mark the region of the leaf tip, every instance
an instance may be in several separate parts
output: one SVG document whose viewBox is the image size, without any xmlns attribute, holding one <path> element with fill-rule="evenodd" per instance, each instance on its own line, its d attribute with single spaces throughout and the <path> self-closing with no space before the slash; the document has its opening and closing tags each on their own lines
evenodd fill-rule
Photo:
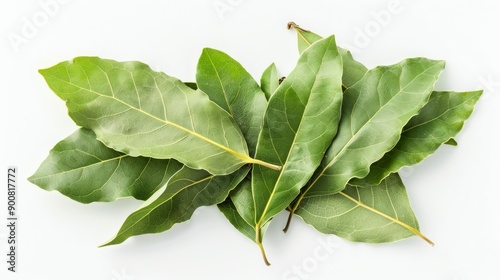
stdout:
<svg viewBox="0 0 500 280">
<path fill-rule="evenodd" d="M 106 242 L 98 246 L 98 248 L 109 247 L 107 246 L 115 245 L 120 243 L 122 242 L 116 242 L 116 237 L 113 237 L 113 238 Z"/>
<path fill-rule="evenodd" d="M 104 243 L 98 246 L 98 248 L 108 247 L 108 246 L 120 244 L 124 242 L 127 238 L 123 239 L 124 238 L 119 238 L 119 233 L 117 234 Z"/>
<path fill-rule="evenodd" d="M 208 52 L 215 51 L 215 49 L 208 47 L 204 47 L 202 50 L 202 54 L 204 54 Z"/>
<path fill-rule="evenodd" d="M 443 70 L 446 66 L 446 61 L 444 60 L 438 60 L 437 63 Z"/>
<path fill-rule="evenodd" d="M 29 181 L 29 182 L 34 184 L 35 176 L 34 178 L 35 174 L 32 175 L 26 179 Z"/>
<path fill-rule="evenodd" d="M 38 72 L 40 75 L 45 76 L 45 75 L 49 69 L 50 68 L 41 68 L 43 69 L 39 69 Z"/>
</svg>

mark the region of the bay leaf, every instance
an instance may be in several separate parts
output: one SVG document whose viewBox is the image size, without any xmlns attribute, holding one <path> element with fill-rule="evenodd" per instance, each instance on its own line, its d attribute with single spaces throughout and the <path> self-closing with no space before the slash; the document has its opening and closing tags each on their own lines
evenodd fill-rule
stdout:
<svg viewBox="0 0 500 280">
<path fill-rule="evenodd" d="M 250 225 L 255 225 L 255 208 L 254 199 L 252 191 L 251 180 L 251 175 L 249 177 L 242 181 L 238 187 L 231 192 L 230 197 L 238 212 L 245 221 Z M 253 238 L 255 240 L 255 234 Z"/>
<path fill-rule="evenodd" d="M 219 209 L 233 226 L 236 229 L 251 240 L 254 241 L 256 235 L 254 227 L 249 224 L 245 221 L 237 210 L 235 205 L 229 196 L 225 201 L 217 205 Z"/>
<path fill-rule="evenodd" d="M 419 236 L 431 244 L 434 244 L 419 231 L 419 225 L 410 204 L 403 182 L 397 173 L 393 173 L 384 180 L 381 184 L 363 188 L 352 186 L 348 186 L 342 191 L 336 194 L 305 198 L 297 209 L 296 214 L 319 231 L 328 234 L 334 234 L 350 241 L 358 242 L 377 243 L 392 242 L 414 236 Z"/>
<path fill-rule="evenodd" d="M 363 78 L 363 77 L 368 70 L 364 65 L 354 59 L 350 51 L 340 47 L 338 47 L 338 51 L 342 58 L 343 68 L 342 83 L 344 90 L 350 87 Z M 299 53 L 301 53 L 309 47 L 315 42 L 323 38 L 321 36 L 313 32 L 304 29 L 293 23 L 289 23 L 289 28 L 293 28 L 297 34 L 297 40 Z"/>
<path fill-rule="evenodd" d="M 79 125 L 93 130 L 97 134 L 97 139 L 112 149 L 134 156 L 142 156 L 163 159 L 173 158 L 194 169 L 203 169 L 213 174 L 222 175 L 232 173 L 247 163 L 263 164 L 272 168 L 280 169 L 249 157 L 246 142 L 238 126 L 227 112 L 209 100 L 205 93 L 199 90 L 193 90 L 177 79 L 160 72 L 155 72 L 148 66 L 139 62 L 121 62 L 95 57 L 78 57 L 72 60 L 60 63 L 50 68 L 39 71 L 43 76 L 50 87 L 60 98 L 66 101 L 70 117 Z"/>
<path fill-rule="evenodd" d="M 317 42 L 301 54 L 296 66 L 271 97 L 264 118 L 264 125 L 257 146 L 256 158 L 284 167 L 279 171 L 261 168 L 255 165 L 252 171 L 252 191 L 255 210 L 253 224 L 257 235 L 255 239 L 263 252 L 263 247 L 259 240 L 260 230 L 269 220 L 288 206 L 298 194 L 320 163 L 337 130 L 337 125 L 339 121 L 342 98 L 341 78 L 342 72 L 342 62 L 336 46 L 334 37 L 330 36 Z"/>
<path fill-rule="evenodd" d="M 38 169 L 28 180 L 42 188 L 48 191 L 57 190 L 62 194 L 81 203 L 102 202 L 108 202 L 130 196 L 140 200 L 146 200 L 158 189 L 166 183 L 170 177 L 183 166 L 175 160 L 163 160 L 141 157 L 132 157 L 109 148 L 96 139 L 95 134 L 90 130 L 81 128 L 68 137 L 61 141 L 50 151 L 49 155 L 42 163 Z"/>
<path fill-rule="evenodd" d="M 412 129 L 405 128 L 401 139 L 396 147 L 389 152 L 379 161 L 372 165 L 369 175 L 362 179 L 355 178 L 349 183 L 360 186 L 363 185 L 367 186 L 380 183 L 387 175 L 398 170 L 402 167 L 416 164 L 431 154 L 443 143 L 449 145 L 456 146 L 457 144 L 455 140 L 446 135 L 454 136 L 458 133 L 456 125 L 442 129 L 435 127 L 437 122 L 445 125 L 446 121 L 442 122 L 435 120 L 427 124 L 433 116 L 442 120 L 455 114 L 462 114 L 462 121 L 456 120 L 459 123 L 465 121 L 471 113 L 473 109 L 468 103 L 462 105 L 469 108 L 460 108 L 450 109 L 449 107 L 454 105 L 446 105 L 444 99 L 442 104 L 436 104 L 434 97 L 438 96 L 440 92 L 433 92 L 429 103 L 421 110 L 427 115 L 423 117 L 418 115 L 413 118 L 408 126 L 415 126 L 420 129 L 412 133 L 412 135 L 420 134 L 416 139 L 415 137 L 408 139 L 405 135 L 406 130 L 412 132 Z M 354 60 L 349 51 L 342 49 L 344 69 L 343 83 L 350 86 L 361 79 L 368 70 L 362 64 Z M 296 25 L 291 25 L 297 33 L 299 52 L 303 51 L 312 43 L 318 40 L 322 37 L 310 31 L 303 29 Z M 441 137 L 436 139 L 434 133 L 440 133 Z M 417 149 L 426 149 L 426 152 L 417 151 Z M 397 151 L 403 149 L 404 156 Z M 416 122 L 419 121 L 426 125 L 422 126 Z M 447 110 L 452 110 L 452 112 L 446 113 L 443 112 Z M 445 143 L 442 138 L 447 138 Z M 476 101 L 470 101 L 473 105 Z M 451 94 L 461 94 L 449 92 Z M 456 102 L 450 101 L 452 103 L 456 104 Z"/>
<path fill-rule="evenodd" d="M 109 244 L 117 244 L 132 236 L 165 231 L 175 224 L 188 219 L 199 206 L 219 204 L 219 208 L 236 228 L 243 233 L 247 232 L 249 225 L 242 221 L 233 210 L 233 205 L 228 197 L 229 192 L 237 186 L 246 176 L 250 169 L 250 166 L 244 166 L 234 173 L 228 175 L 216 176 L 199 170 L 195 170 L 185 167 L 173 176 L 166 186 L 162 189 L 143 206 L 127 218 L 117 235 Z M 260 128 L 267 101 L 259 86 L 240 64 L 225 53 L 211 49 L 204 49 L 198 63 L 197 72 L 197 87 L 206 92 L 207 96 L 229 114 L 243 128 L 246 139 L 252 140 L 257 138 Z M 147 220 L 147 227 L 139 226 Z M 224 203 L 224 199 L 229 201 Z"/>
<path fill-rule="evenodd" d="M 320 166 L 299 199 L 297 203 L 304 197 L 334 194 L 343 190 L 351 178 L 361 178 L 367 175 L 371 164 L 381 158 L 396 145 L 400 138 L 401 131 L 411 118 L 416 115 L 427 102 L 433 90 L 433 86 L 444 67 L 444 62 L 420 58 L 412 58 L 390 66 L 380 66 L 368 71 L 362 80 L 345 91 L 342 109 L 342 116 L 337 134 L 332 144 L 329 148 Z"/>
<path fill-rule="evenodd" d="M 420 162 L 432 154 L 443 144 L 448 143 L 452 145 L 456 143 L 453 139 L 460 131 L 472 112 L 476 103 L 481 95 L 483 91 L 474 91 L 470 92 L 433 92 L 429 101 L 422 109 L 418 115 L 414 116 L 404 128 L 399 141 L 395 147 L 370 167 L 370 172 L 365 178 L 351 180 L 350 184 L 361 186 L 366 186 L 379 184 L 382 180 L 390 174 L 396 172 L 404 166 L 411 166 Z"/>
<path fill-rule="evenodd" d="M 275 64 L 273 62 L 269 67 L 265 69 L 261 77 L 261 88 L 265 95 L 268 100 L 276 90 L 278 88 L 279 84 L 279 78 L 277 69 Z"/>
<path fill-rule="evenodd" d="M 225 201 L 218 205 L 219 209 L 236 229 L 251 240 L 257 243 L 255 239 L 257 235 L 254 227 L 252 226 L 254 218 L 254 210 L 253 199 L 251 189 L 251 179 L 247 177 L 233 190 Z M 261 242 L 268 227 L 269 223 L 267 223 L 262 227 L 259 242 Z"/>
<path fill-rule="evenodd" d="M 245 70 L 241 64 L 225 53 L 211 48 L 204 48 L 197 64 L 196 80 L 198 87 L 207 94 L 210 99 L 228 112 L 234 119 L 240 128 L 245 138 L 248 145 L 250 156 L 254 155 L 257 141 L 259 133 L 262 127 L 262 123 L 267 104 L 267 100 L 264 93 L 260 87 L 250 74 Z"/>
<path fill-rule="evenodd" d="M 217 176 L 209 173 L 203 170 L 195 170 L 185 167 L 181 168 L 178 172 L 171 177 L 167 184 L 158 190 L 137 210 L 128 216 L 116 235 L 109 241 L 102 246 L 112 245 L 122 243 L 130 237 L 145 234 L 159 233 L 167 230 L 176 224 L 183 222 L 189 219 L 197 208 L 201 206 L 215 205 L 224 201 L 231 190 L 235 188 L 246 176 L 250 168 L 249 166 L 244 166 L 234 173 L 223 176 Z"/>
</svg>

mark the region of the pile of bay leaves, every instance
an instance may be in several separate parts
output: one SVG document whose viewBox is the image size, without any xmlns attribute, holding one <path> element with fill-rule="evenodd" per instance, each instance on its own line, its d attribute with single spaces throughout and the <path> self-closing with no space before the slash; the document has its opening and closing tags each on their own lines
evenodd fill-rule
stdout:
<svg viewBox="0 0 500 280">
<path fill-rule="evenodd" d="M 290 22 L 297 32 L 300 56 L 295 67 L 284 79 L 279 77 L 274 63 L 265 70 L 259 85 L 239 63 L 223 52 L 208 48 L 203 50 L 197 66 L 196 83 L 186 83 L 151 68 L 141 62 L 121 62 L 93 57 L 79 57 L 39 71 L 51 89 L 66 102 L 70 118 L 81 128 L 55 146 L 36 172 L 28 180 L 46 190 L 55 190 L 81 203 L 110 202 L 125 196 L 146 201 L 125 220 L 118 232 L 106 245 L 122 243 L 131 236 L 166 231 L 176 224 L 188 220 L 199 206 L 217 205 L 233 226 L 256 243 L 268 264 L 262 243 L 267 226 L 279 212 L 288 211 L 290 215 L 285 232 L 294 214 L 321 232 L 336 235 L 351 241 L 377 243 L 394 241 L 417 235 L 433 244 L 421 233 L 398 171 L 403 167 L 417 164 L 433 153 L 443 144 L 456 145 L 454 138 L 470 115 L 482 91 L 459 92 L 434 91 L 434 85 L 444 67 L 444 62 L 422 58 L 410 58 L 393 65 L 376 67 L 370 70 L 352 58 L 350 52 L 337 46 L 334 36 L 323 38 Z"/>
</svg>

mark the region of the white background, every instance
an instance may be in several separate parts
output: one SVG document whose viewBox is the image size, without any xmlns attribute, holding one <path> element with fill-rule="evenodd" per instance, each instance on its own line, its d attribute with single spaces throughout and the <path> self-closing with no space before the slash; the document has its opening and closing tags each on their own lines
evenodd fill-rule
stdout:
<svg viewBox="0 0 500 280">
<path fill-rule="evenodd" d="M 2 221 L 0 228 L 0 279 L 104 279 L 108 280 L 159 279 L 435 279 L 443 280 L 500 279 L 500 202 L 499 168 L 500 68 L 500 4 L 496 1 L 398 1 L 395 9 L 388 9 L 390 0 L 343 1 L 241 0 L 168 1 L 105 1 L 61 0 L 49 9 L 43 7 L 49 0 L 34 1 L 3 1 L 0 5 L 0 81 L 2 137 L 1 171 L 5 183 L 7 166 L 18 166 L 18 212 L 18 274 L 8 273 L 6 259 L 7 228 Z M 112 204 L 81 205 L 55 192 L 46 192 L 26 181 L 55 144 L 77 128 L 67 116 L 64 103 L 51 92 L 37 70 L 80 55 L 93 55 L 120 60 L 140 60 L 159 70 L 187 81 L 194 81 L 196 62 L 204 46 L 223 50 L 238 60 L 258 79 L 262 71 L 273 61 L 283 76 L 290 71 L 298 57 L 294 32 L 286 30 L 285 25 L 291 20 L 322 35 L 336 34 L 338 45 L 351 48 L 356 58 L 370 67 L 395 63 L 407 57 L 421 56 L 447 60 L 447 67 L 437 85 L 440 90 L 486 90 L 475 111 L 458 137 L 459 147 L 443 147 L 433 156 L 403 173 L 413 207 L 420 221 L 421 231 L 437 244 L 433 247 L 416 237 L 396 243 L 379 245 L 356 244 L 320 234 L 296 218 L 289 233 L 285 236 L 281 231 L 286 215 L 279 215 L 270 227 L 265 243 L 272 267 L 265 267 L 256 246 L 232 228 L 215 207 L 200 208 L 190 221 L 176 226 L 166 233 L 133 238 L 121 245 L 104 248 L 96 248 L 113 235 L 127 216 L 140 202 L 126 199 Z M 6 221 L 6 190 L 1 190 L 1 218 Z M 329 253 L 326 259 L 315 259 L 316 250 Z M 325 242 L 330 242 L 332 250 L 328 251 L 322 247 Z"/>
</svg>

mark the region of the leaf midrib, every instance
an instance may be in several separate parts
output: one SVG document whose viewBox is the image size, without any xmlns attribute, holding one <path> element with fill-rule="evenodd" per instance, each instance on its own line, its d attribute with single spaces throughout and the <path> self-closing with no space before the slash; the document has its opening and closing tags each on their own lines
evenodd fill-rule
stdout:
<svg viewBox="0 0 500 280">
<path fill-rule="evenodd" d="M 243 154 L 237 152 L 214 141 L 196 132 L 182 126 L 174 123 L 167 120 L 163 120 L 139 108 L 132 106 L 132 105 L 114 97 L 97 92 L 91 89 L 88 89 L 70 82 L 64 80 L 60 78 L 53 75 L 49 76 L 53 78 L 62 82 L 80 89 L 81 90 L 87 91 L 104 98 L 108 98 L 116 101 L 130 108 L 131 109 L 143 114 L 159 122 L 172 126 L 204 141 L 216 147 L 225 151 L 238 158 L 239 158 L 245 162 L 250 162 L 252 161 L 250 157 Z M 152 77 L 155 81 L 156 84 L 156 77 Z M 110 83 L 110 88 L 112 88 L 111 85 Z M 161 96 L 163 94 L 160 92 Z"/>
<path fill-rule="evenodd" d="M 298 26 L 295 26 L 294 29 L 297 33 L 307 45 L 311 46 L 312 44 L 312 43 L 308 41 L 302 33 L 303 32 L 309 32 L 305 30 L 304 30 Z M 344 85 L 343 81 L 342 80 L 341 85 L 346 91 L 348 88 L 348 87 Z"/>
<path fill-rule="evenodd" d="M 232 109 L 228 100 L 227 95 L 226 89 L 222 80 L 219 73 L 218 69 L 215 65 L 211 56 L 208 51 L 205 50 L 205 52 L 210 62 L 215 73 L 216 73 L 217 79 L 219 82 L 221 89 L 223 93 L 223 96 L 229 111 L 230 116 L 234 116 Z"/>
<path fill-rule="evenodd" d="M 444 115 L 450 112 L 451 111 L 453 111 L 460 106 L 466 103 L 471 99 L 469 98 L 460 103 L 453 106 L 449 107 L 439 115 L 433 118 L 426 121 L 407 128 L 402 131 L 403 133 L 417 128 L 426 124 L 431 123 L 439 119 Z M 450 99 L 451 98 L 448 98 L 448 102 Z"/>
<path fill-rule="evenodd" d="M 401 226 L 423 239 L 431 245 L 435 245 L 434 244 L 430 239 L 423 235 L 420 231 L 413 227 L 403 222 L 396 218 L 390 216 L 380 211 L 361 202 L 361 199 L 359 195 L 359 200 L 352 197 L 343 191 L 342 191 L 338 193 L 353 202 L 358 206 L 368 210 L 391 221 L 392 222 L 397 224 Z M 392 199 L 389 195 L 389 201 L 390 199 L 392 205 Z"/>
<path fill-rule="evenodd" d="M 437 120 L 442 116 L 446 114 L 460 106 L 468 102 L 472 97 L 465 100 L 454 106 L 447 108 L 443 113 L 438 116 L 427 121 L 402 130 L 401 138 L 413 138 L 402 134 L 414 129 L 418 129 L 421 126 L 426 124 L 431 123 Z M 378 183 L 385 179 L 383 177 L 387 176 L 395 171 L 388 172 L 387 170 L 376 174 L 384 174 L 383 176 L 375 177 L 380 178 L 375 181 Z M 445 140 L 441 141 L 436 141 L 436 137 L 432 136 L 432 139 L 434 139 L 433 145 L 440 144 L 447 142 L 454 137 L 450 137 Z M 429 153 L 421 158 L 419 161 L 420 162 L 432 155 Z M 403 153 L 408 153 L 408 152 L 400 149 L 399 150 L 397 146 L 392 148 Z M 384 156 L 393 157 L 392 153 L 389 153 Z M 470 116 L 473 111 L 470 111 L 466 114 Z M 414 154 L 422 155 L 422 152 L 419 152 Z M 459 122 L 462 123 L 466 122 L 463 120 Z M 409 166 L 408 164 L 403 166 Z M 360 179 L 363 180 L 364 178 Z M 384 160 L 384 158 L 381 159 Z"/>
<path fill-rule="evenodd" d="M 190 184 L 183 187 L 173 194 L 167 199 L 155 206 L 149 211 L 145 212 L 147 213 L 143 215 L 142 214 L 140 219 L 138 219 L 132 224 L 128 227 L 122 230 L 120 230 L 121 234 L 116 235 L 111 242 L 121 236 L 126 232 L 136 225 L 141 221 L 150 215 L 151 213 L 164 204 L 170 201 L 174 198 L 181 192 L 193 186 L 203 182 L 207 180 L 211 180 L 216 176 L 214 175 L 210 175 L 200 180 L 194 181 Z M 164 191 L 166 191 L 168 186 L 167 184 Z M 153 202 L 151 204 L 144 206 L 146 207 L 152 204 Z M 136 212 L 141 210 L 142 209 L 138 209 Z M 160 199 L 161 196 L 156 199 Z"/>
<path fill-rule="evenodd" d="M 282 176 L 288 165 L 290 156 L 296 143 L 297 136 L 298 136 L 302 126 L 306 111 L 311 99 L 312 95 L 312 90 L 315 86 L 318 80 L 316 76 L 320 72 L 327 52 L 331 44 L 332 38 L 325 49 L 321 62 L 320 66 L 314 74 L 315 79 L 313 84 L 311 87 L 311 94 L 309 94 L 306 105 L 305 103 L 303 114 L 302 113 L 299 125 L 295 134 L 285 162 L 282 166 L 283 166 L 279 176 L 275 184 L 274 185 L 273 190 L 267 202 L 259 221 L 256 224 L 257 231 L 260 227 L 271 203 L 271 201 L 274 196 L 276 192 L 277 186 L 281 180 Z"/>
<path fill-rule="evenodd" d="M 107 163 L 112 161 L 119 160 L 120 160 L 125 157 L 128 157 L 128 155 L 123 155 L 119 156 L 111 158 L 90 164 L 78 167 L 73 169 L 67 170 L 53 174 L 37 177 L 31 178 L 34 180 L 40 180 L 49 178 L 55 176 L 59 176 L 67 173 L 84 169 L 93 167 L 93 166 Z"/>
</svg>

